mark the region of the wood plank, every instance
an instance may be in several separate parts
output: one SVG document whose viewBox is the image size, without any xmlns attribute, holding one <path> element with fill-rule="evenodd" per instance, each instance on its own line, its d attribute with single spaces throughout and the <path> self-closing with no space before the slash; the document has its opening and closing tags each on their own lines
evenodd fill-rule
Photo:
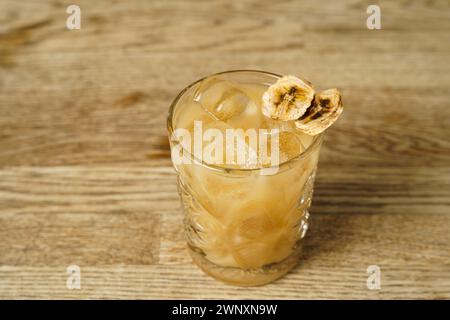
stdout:
<svg viewBox="0 0 450 320">
<path fill-rule="evenodd" d="M 177 199 L 175 182 L 172 174 L 172 169 L 159 168 L 152 171 L 144 168 L 138 170 L 129 168 L 125 171 L 114 168 L 29 168 L 21 167 L 17 169 L 12 168 L 0 171 L 0 237 L 2 241 L 0 245 L 0 264 L 9 265 L 41 265 L 50 266 L 77 262 L 90 265 L 119 264 L 154 264 L 158 262 L 160 242 L 160 215 L 153 211 L 154 205 L 162 210 L 166 207 L 171 208 Z M 148 191 L 148 186 L 153 183 L 158 186 L 159 191 L 154 190 Z"/>
<path fill-rule="evenodd" d="M 146 298 L 154 299 L 167 298 L 252 298 L 257 297 L 261 299 L 352 298 L 429 298 L 450 298 L 450 276 L 449 252 L 445 249 L 449 240 L 448 226 L 449 215 L 361 215 L 347 214 L 313 214 L 313 227 L 307 239 L 303 261 L 295 270 L 277 282 L 258 288 L 241 288 L 224 285 L 208 277 L 190 263 L 185 261 L 186 253 L 180 258 L 179 264 L 173 263 L 145 266 L 128 265 L 95 267 L 87 263 L 81 264 L 82 291 L 68 290 L 65 286 L 66 281 L 65 264 L 58 267 L 46 267 L 6 266 L 0 267 L 0 296 L 22 298 L 44 297 L 49 298 Z M 367 266 L 377 264 L 382 271 L 382 291 L 371 291 L 366 288 Z M 440 238 L 439 243 L 430 237 L 431 233 Z"/>
<path fill-rule="evenodd" d="M 2 128 L 0 147 L 4 150 L 0 154 L 0 165 L 67 165 L 124 163 L 128 165 L 170 165 L 170 154 L 165 124 L 166 111 L 157 113 L 157 108 L 168 110 L 160 103 L 153 108 L 142 101 L 126 108 L 118 107 L 114 101 L 95 104 L 91 101 L 85 101 L 67 111 L 67 106 L 53 98 L 43 95 L 31 102 L 16 105 L 15 113 L 7 108 L 7 103 L 0 105 L 0 109 L 6 110 L 7 117 L 1 120 Z M 440 115 L 447 113 L 446 95 L 436 93 L 432 91 L 395 93 L 390 90 L 381 95 L 377 92 L 364 95 L 365 90 L 349 90 L 348 105 L 343 116 L 329 132 L 323 148 L 322 161 L 327 162 L 334 160 L 342 165 L 361 166 L 397 166 L 405 163 L 409 165 L 444 166 L 448 165 L 450 158 L 449 128 L 446 124 L 446 118 Z M 431 97 L 426 105 L 422 100 L 425 92 Z M 26 112 L 31 106 L 39 114 Z M 43 100 L 54 101 L 45 105 Z M 122 100 L 131 97 L 123 94 Z M 395 105 L 395 110 L 391 110 L 391 105 Z M 410 112 L 413 108 L 418 112 Z"/>
<path fill-rule="evenodd" d="M 0 238 L 2 238 L 0 260 L 1 265 L 19 266 L 28 265 L 38 266 L 85 265 L 138 264 L 144 265 L 157 263 L 159 248 L 159 223 L 157 215 L 150 215 L 146 212 L 128 212 L 118 209 L 116 213 L 112 210 L 104 213 L 90 213 L 86 212 L 76 213 L 67 212 L 61 213 L 52 212 L 50 203 L 50 212 L 23 213 L 11 215 L 3 212 L 0 221 Z"/>
<path fill-rule="evenodd" d="M 78 0 L 82 13 L 82 30 L 70 31 L 65 28 L 67 0 L 27 1 L 1 0 L 0 11 L 0 298 L 183 298 L 192 299 L 221 298 L 265 299 L 347 298 L 390 299 L 395 298 L 450 299 L 450 160 L 449 97 L 450 11 L 448 1 L 378 1 L 382 11 L 382 30 L 366 30 L 366 0 L 346 0 L 337 2 L 248 0 L 238 1 L 139 1 L 118 2 Z M 283 279 L 263 287 L 245 288 L 226 286 L 208 277 L 192 264 L 185 248 L 182 218 L 166 131 L 166 113 L 173 98 L 185 86 L 206 74 L 231 69 L 261 69 L 283 74 L 298 74 L 310 80 L 320 89 L 337 86 L 343 91 L 345 108 L 344 116 L 328 131 L 321 153 L 313 203 L 311 228 L 306 237 L 302 263 Z M 67 265 L 79 264 L 82 274 L 82 290 L 66 289 Z M 382 270 L 382 290 L 368 291 L 366 267 L 375 264 Z"/>
<path fill-rule="evenodd" d="M 94 264 L 107 264 L 108 259 L 119 261 L 133 257 L 151 264 L 158 260 L 154 256 L 160 246 L 162 263 L 185 261 L 182 215 L 178 196 L 176 192 L 175 174 L 172 168 L 141 168 L 95 167 L 19 167 L 0 170 L 1 225 L 0 234 L 3 239 L 0 262 L 9 265 L 50 265 L 61 263 L 60 259 L 76 257 Z M 447 228 L 449 199 L 448 177 L 450 168 L 438 171 L 431 175 L 416 168 L 409 168 L 414 175 L 391 168 L 384 168 L 356 174 L 346 170 L 334 171 L 326 167 L 319 169 L 312 212 L 325 219 L 347 217 L 354 222 L 361 218 L 361 231 L 374 224 L 372 215 L 380 217 L 377 222 L 383 229 L 399 224 L 388 219 L 397 219 L 404 222 L 408 219 L 418 220 L 417 225 L 424 227 L 427 220 L 431 227 L 436 223 L 438 228 Z M 405 235 L 416 237 L 414 221 Z M 445 242 L 447 236 L 438 234 L 434 229 L 430 234 Z M 105 246 L 112 249 L 115 255 L 100 252 Z M 333 221 L 328 224 L 339 229 L 339 221 Z M 98 248 L 85 248 L 88 244 L 98 246 Z M 49 255 L 37 255 L 43 249 Z M 428 239 L 414 239 L 422 244 Z M 144 250 L 138 256 L 134 250 Z M 80 246 L 81 253 L 73 253 Z M 328 228 L 322 234 L 331 234 Z M 130 244 L 120 248 L 119 243 Z M 371 239 L 365 236 L 360 239 Z M 59 240 L 61 234 L 66 235 Z"/>
</svg>

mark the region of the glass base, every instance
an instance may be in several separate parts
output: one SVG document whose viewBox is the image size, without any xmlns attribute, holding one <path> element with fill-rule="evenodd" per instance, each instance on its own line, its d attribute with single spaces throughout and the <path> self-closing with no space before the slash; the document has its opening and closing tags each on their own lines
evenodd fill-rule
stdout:
<svg viewBox="0 0 450 320">
<path fill-rule="evenodd" d="M 298 264 L 301 254 L 301 240 L 297 242 L 297 243 L 292 253 L 285 259 L 279 262 L 270 264 L 258 269 L 251 269 L 247 270 L 231 267 L 225 267 L 217 265 L 209 261 L 201 251 L 188 245 L 188 249 L 189 253 L 192 258 L 194 263 L 207 274 L 214 278 L 227 284 L 238 286 L 260 286 L 274 281 L 280 278 L 287 273 Z"/>
</svg>

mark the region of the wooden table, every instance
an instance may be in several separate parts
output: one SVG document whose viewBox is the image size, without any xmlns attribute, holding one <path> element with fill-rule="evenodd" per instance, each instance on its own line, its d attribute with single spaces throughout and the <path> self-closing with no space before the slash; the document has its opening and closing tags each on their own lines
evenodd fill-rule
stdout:
<svg viewBox="0 0 450 320">
<path fill-rule="evenodd" d="M 450 63 L 450 11 L 447 1 L 380 1 L 382 30 L 366 29 L 367 1 L 244 1 L 114 1 L 75 1 L 81 8 L 81 30 L 66 29 L 68 1 L 0 1 L 0 298 L 250 298 L 254 299 L 365 298 L 450 298 Z M 312 213 L 312 226 L 306 238 L 304 259 L 297 268 L 281 280 L 263 287 L 243 288 L 224 285 L 208 277 L 190 262 L 183 240 L 181 214 L 165 127 L 165 118 L 171 100 L 187 84 L 207 74 L 230 69 L 260 69 L 283 74 L 300 74 L 321 89 L 338 86 L 344 93 L 345 110 L 341 120 L 328 132 L 321 154 Z M 81 267 L 81 290 L 69 290 L 66 286 L 68 265 Z M 366 285 L 368 265 L 381 267 L 381 290 L 369 290 Z"/>
</svg>

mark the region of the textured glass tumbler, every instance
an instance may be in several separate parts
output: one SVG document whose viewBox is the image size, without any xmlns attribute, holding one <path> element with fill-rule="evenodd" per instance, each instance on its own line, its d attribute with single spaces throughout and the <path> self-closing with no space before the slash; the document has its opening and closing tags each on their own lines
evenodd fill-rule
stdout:
<svg viewBox="0 0 450 320">
<path fill-rule="evenodd" d="M 196 161 L 191 164 L 174 164 L 177 174 L 179 192 L 185 217 L 184 221 L 188 250 L 194 261 L 205 273 L 226 283 L 243 286 L 261 285 L 275 280 L 285 274 L 297 264 L 300 258 L 302 240 L 308 228 L 309 208 L 311 203 L 314 179 L 323 135 L 313 137 L 306 137 L 305 148 L 301 154 L 279 165 L 278 170 L 275 174 L 267 175 L 261 174 L 261 169 L 231 169 Z M 195 117 L 190 102 L 203 79 L 185 88 L 175 99 L 170 108 L 167 125 L 172 149 L 181 142 L 173 137 L 173 132 L 177 127 L 177 119 L 186 115 Z M 255 84 L 269 86 L 277 80 L 280 76 L 260 71 L 242 71 L 225 72 L 218 75 L 237 83 Z"/>
</svg>

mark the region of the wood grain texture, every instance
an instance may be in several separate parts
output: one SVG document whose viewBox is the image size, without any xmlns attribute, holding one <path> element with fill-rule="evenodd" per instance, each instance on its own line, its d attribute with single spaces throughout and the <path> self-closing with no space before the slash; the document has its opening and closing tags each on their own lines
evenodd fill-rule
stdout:
<svg viewBox="0 0 450 320">
<path fill-rule="evenodd" d="M 67 1 L 0 1 L 0 298 L 234 298 L 257 299 L 362 298 L 375 299 L 404 298 L 450 299 L 450 91 L 450 7 L 448 1 L 378 1 L 382 11 L 382 30 L 366 30 L 367 1 L 278 1 L 258 0 L 235 1 L 76 1 L 82 12 L 82 30 L 69 31 L 65 27 Z M 260 288 L 241 288 L 224 285 L 204 275 L 190 261 L 185 248 L 179 202 L 164 121 L 171 101 L 182 88 L 204 75 L 230 69 L 261 69 L 283 74 L 299 74 L 310 80 L 320 89 L 337 86 L 343 91 L 345 111 L 341 119 L 329 130 L 322 148 L 312 210 L 312 226 L 306 238 L 303 259 L 298 267 L 281 280 Z M 82 290 L 66 289 L 66 267 L 72 263 L 81 266 Z M 382 272 L 382 290 L 372 291 L 366 287 L 368 265 L 379 265 Z"/>
</svg>

